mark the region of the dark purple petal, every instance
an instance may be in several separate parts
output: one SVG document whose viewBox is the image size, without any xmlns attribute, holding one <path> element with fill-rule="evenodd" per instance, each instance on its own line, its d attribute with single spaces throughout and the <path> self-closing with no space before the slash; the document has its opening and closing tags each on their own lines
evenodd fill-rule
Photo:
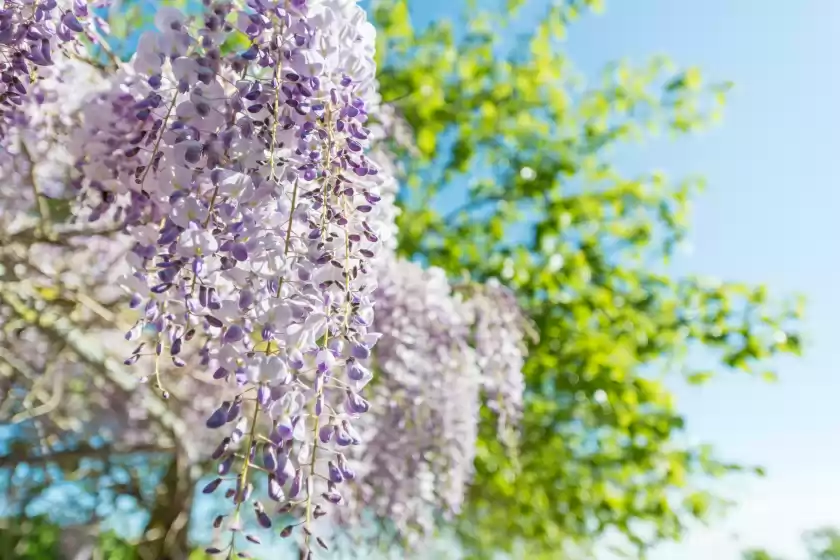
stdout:
<svg viewBox="0 0 840 560">
<path fill-rule="evenodd" d="M 366 345 L 360 344 L 355 343 L 351 345 L 351 353 L 355 358 L 364 360 L 370 358 L 370 350 Z"/>
<path fill-rule="evenodd" d="M 343 500 L 342 496 L 336 491 L 333 490 L 322 494 L 322 497 L 328 501 L 334 504 L 342 504 Z"/>
<path fill-rule="evenodd" d="M 342 473 L 334 463 L 331 460 L 328 464 L 329 477 L 331 481 L 337 484 L 343 482 L 344 479 Z"/>
<path fill-rule="evenodd" d="M 216 478 L 205 486 L 202 491 L 205 494 L 209 494 L 214 492 L 218 488 L 222 481 L 222 478 Z"/>
<path fill-rule="evenodd" d="M 297 469 L 288 493 L 288 498 L 293 499 L 297 497 L 300 492 L 302 485 L 303 480 L 302 477 L 303 475 L 301 469 Z"/>
<path fill-rule="evenodd" d="M 226 452 L 229 447 L 230 443 L 230 437 L 225 437 L 216 448 L 211 456 L 212 460 L 217 460 Z"/>
<path fill-rule="evenodd" d="M 336 439 L 336 443 L 340 446 L 349 446 L 353 441 L 352 439 L 346 431 L 338 427 L 335 428 Z"/>
<path fill-rule="evenodd" d="M 269 471 L 273 473 L 277 467 L 277 462 L 276 453 L 272 445 L 265 445 L 263 451 L 263 466 Z"/>
<path fill-rule="evenodd" d="M 288 440 L 292 438 L 294 428 L 290 417 L 285 415 L 279 419 L 277 423 L 276 430 L 278 434 L 284 440 Z"/>
<path fill-rule="evenodd" d="M 226 424 L 231 402 L 225 400 L 220 407 L 216 409 L 208 419 L 206 423 L 207 428 L 216 429 Z"/>
<path fill-rule="evenodd" d="M 269 474 L 268 479 L 268 494 L 270 499 L 277 502 L 281 501 L 284 497 L 282 486 L 278 481 L 274 474 Z"/>
<path fill-rule="evenodd" d="M 242 401 L 237 398 L 230 407 L 226 418 L 226 422 L 232 422 L 236 420 L 239 416 L 241 412 L 242 405 Z"/>
<path fill-rule="evenodd" d="M 359 414 L 366 413 L 369 409 L 370 405 L 366 400 L 357 394 L 351 391 L 347 391 L 347 404 L 349 409 L 353 412 Z"/>
<path fill-rule="evenodd" d="M 242 262 L 248 259 L 248 249 L 244 243 L 235 243 L 232 248 L 231 251 L 232 256 L 238 261 Z"/>
<path fill-rule="evenodd" d="M 259 524 L 264 528 L 270 528 L 272 524 L 270 519 L 268 515 L 263 511 L 259 511 L 257 514 L 257 519 Z"/>
<path fill-rule="evenodd" d="M 228 327 L 224 335 L 223 340 L 227 343 L 234 343 L 239 341 L 244 337 L 244 332 L 242 328 L 238 325 L 235 324 Z"/>
<path fill-rule="evenodd" d="M 324 425 L 319 430 L 319 438 L 322 443 L 328 443 L 330 440 L 334 430 L 334 427 L 330 425 Z"/>
<path fill-rule="evenodd" d="M 230 455 L 223 460 L 218 466 L 217 471 L 219 475 L 225 475 L 230 472 L 233 462 L 234 456 Z"/>
<path fill-rule="evenodd" d="M 244 289 L 240 292 L 239 301 L 239 308 L 243 310 L 248 309 L 254 302 L 254 295 L 252 291 Z"/>
<path fill-rule="evenodd" d="M 268 386 L 263 384 L 258 388 L 257 395 L 257 401 L 259 402 L 260 406 L 264 408 L 269 402 L 271 397 L 271 391 Z"/>
<path fill-rule="evenodd" d="M 72 12 L 66 12 L 62 18 L 61 22 L 71 30 L 78 33 L 83 31 L 85 29 L 82 25 L 78 20 Z"/>
</svg>

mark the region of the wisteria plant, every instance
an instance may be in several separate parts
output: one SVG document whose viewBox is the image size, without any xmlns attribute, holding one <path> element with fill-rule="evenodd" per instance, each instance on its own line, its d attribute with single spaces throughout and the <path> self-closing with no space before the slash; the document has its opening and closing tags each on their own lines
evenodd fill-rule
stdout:
<svg viewBox="0 0 840 560">
<path fill-rule="evenodd" d="M 435 531 L 435 520 L 458 512 L 470 481 L 482 398 L 499 416 L 500 433 L 513 446 L 524 390 L 522 375 L 527 324 L 514 296 L 498 283 L 451 282 L 442 271 L 399 260 L 395 253 L 397 176 L 386 145 L 399 123 L 378 96 L 374 58 L 375 31 L 355 0 L 206 1 L 198 15 L 162 5 L 154 14 L 154 28 L 142 34 L 130 62 L 113 55 L 98 4 L 6 0 L 0 13 L 2 137 L 0 141 L 0 314 L 7 326 L 0 341 L 6 366 L 0 417 L 34 431 L 43 444 L 19 462 L 43 461 L 94 437 L 115 446 L 131 444 L 159 451 L 176 449 L 189 468 L 214 474 L 200 491 L 223 495 L 228 505 L 214 515 L 215 537 L 208 554 L 247 557 L 237 537 L 260 544 L 259 526 L 297 539 L 304 558 L 331 547 L 328 536 L 338 527 L 357 527 L 372 518 L 392 522 L 407 547 Z M 94 356 L 86 345 L 92 335 L 109 346 Z M 85 387 L 72 399 L 59 394 L 79 379 Z M 165 547 L 173 521 L 163 528 L 164 536 L 144 535 Z"/>
</svg>

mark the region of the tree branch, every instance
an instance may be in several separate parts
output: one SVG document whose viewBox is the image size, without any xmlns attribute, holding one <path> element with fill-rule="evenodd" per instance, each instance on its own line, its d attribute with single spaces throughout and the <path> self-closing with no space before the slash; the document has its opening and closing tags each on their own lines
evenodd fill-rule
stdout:
<svg viewBox="0 0 840 560">
<path fill-rule="evenodd" d="M 47 239 L 51 238 L 51 218 L 49 208 L 43 196 L 40 192 L 37 183 L 35 169 L 35 161 L 25 141 L 21 138 L 20 143 L 22 153 L 28 162 L 29 166 L 29 179 L 39 214 L 40 220 L 40 234 Z"/>
<path fill-rule="evenodd" d="M 0 282 L 0 300 L 8 305 L 14 315 L 23 321 L 39 328 L 48 336 L 58 341 L 65 341 L 69 349 L 78 356 L 81 361 L 98 372 L 109 381 L 127 393 L 133 392 L 139 384 L 134 378 L 123 370 L 115 359 L 107 355 L 103 348 L 79 330 L 73 322 L 50 309 L 48 305 L 44 305 L 44 311 L 40 312 L 26 304 L 17 285 Z M 170 433 L 173 445 L 179 445 L 190 455 L 189 436 L 184 423 L 156 396 L 148 394 L 142 403 L 147 413 Z M 47 304 L 37 296 L 31 295 L 42 304 Z"/>
<path fill-rule="evenodd" d="M 69 239 L 76 237 L 106 235 L 120 232 L 123 228 L 122 226 L 112 225 L 94 227 L 88 224 L 53 224 L 51 230 L 52 236 L 46 236 L 40 233 L 38 226 L 25 228 L 10 234 L 4 234 L 0 231 L 0 241 L 5 245 L 17 242 L 29 245 L 36 243 L 49 243 L 63 246 L 67 246 Z"/>
<path fill-rule="evenodd" d="M 4 456 L 0 456 L 0 468 L 15 466 L 22 463 L 32 466 L 37 466 L 53 462 L 61 462 L 79 459 L 106 458 L 116 455 L 129 455 L 137 453 L 168 452 L 174 451 L 175 447 L 156 444 L 140 444 L 132 446 L 108 445 L 96 448 L 88 446 L 81 446 L 73 450 L 58 451 L 47 454 L 32 454 L 28 450 L 21 452 L 13 452 Z"/>
</svg>

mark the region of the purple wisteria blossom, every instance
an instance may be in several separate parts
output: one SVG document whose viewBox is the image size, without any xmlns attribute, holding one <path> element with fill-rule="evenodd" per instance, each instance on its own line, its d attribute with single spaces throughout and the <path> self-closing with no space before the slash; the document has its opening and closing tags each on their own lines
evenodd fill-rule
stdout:
<svg viewBox="0 0 840 560">
<path fill-rule="evenodd" d="M 94 98 L 84 111 L 84 125 L 77 130 L 77 168 L 94 218 L 110 217 L 124 223 L 135 243 L 128 260 L 133 270 L 122 281 L 142 315 L 138 323 L 158 350 L 151 358 L 156 388 L 165 393 L 168 380 L 160 374 L 160 355 L 183 346 L 186 333 L 196 331 L 204 369 L 238 388 L 239 396 L 210 413 L 205 425 L 238 443 L 220 455 L 222 463 L 262 447 L 263 468 L 274 472 L 271 495 L 280 496 L 278 484 L 305 521 L 308 548 L 313 508 L 341 502 L 342 487 L 329 466 L 343 447 L 361 443 L 352 424 L 371 407 L 361 393 L 370 378 L 347 366 L 358 356 L 368 357 L 380 335 L 372 331 L 376 268 L 371 265 L 378 251 L 382 175 L 365 153 L 369 144 L 368 103 L 374 93 L 373 30 L 356 2 L 323 0 L 274 4 L 254 0 L 243 6 L 226 2 L 214 2 L 198 27 L 175 8 L 160 8 L 155 17 L 156 30 L 142 35 L 132 65 L 116 75 L 109 90 Z M 234 460 L 231 526 L 238 526 L 254 469 L 248 461 Z M 223 56 L 219 47 L 231 33 L 246 33 L 252 44 L 243 52 Z M 315 442 L 328 425 L 336 434 L 329 444 Z"/>
</svg>

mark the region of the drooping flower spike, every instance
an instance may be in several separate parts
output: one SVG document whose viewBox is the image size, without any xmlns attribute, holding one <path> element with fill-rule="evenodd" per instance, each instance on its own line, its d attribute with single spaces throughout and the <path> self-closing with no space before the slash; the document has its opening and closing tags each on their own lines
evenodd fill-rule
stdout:
<svg viewBox="0 0 840 560">
<path fill-rule="evenodd" d="M 76 39 L 86 35 L 93 40 L 86 27 L 91 24 L 86 0 L 74 0 L 71 6 L 62 4 L 55 0 L 5 0 L 0 9 L 0 138 L 6 134 L 10 126 L 20 125 L 25 117 L 19 109 L 31 93 L 39 76 L 39 69 L 54 66 L 54 54 L 61 45 L 71 50 L 80 46 Z"/>
<path fill-rule="evenodd" d="M 202 365 L 217 378 L 239 387 L 237 400 L 221 402 L 205 423 L 230 442 L 218 457 L 234 488 L 229 524 L 237 528 L 255 469 L 270 471 L 269 493 L 301 511 L 308 546 L 314 508 L 343 502 L 334 460 L 341 447 L 361 443 L 351 424 L 371 407 L 361 392 L 372 376 L 353 362 L 359 355 L 366 359 L 379 336 L 371 331 L 377 270 L 371 265 L 378 252 L 382 176 L 365 153 L 369 145 L 367 104 L 374 91 L 373 30 L 355 1 L 318 0 L 271 3 L 254 0 L 244 4 L 212 2 L 198 26 L 174 8 L 160 8 L 155 17 L 155 30 L 141 36 L 132 65 L 116 76 L 112 88 L 89 103 L 77 141 L 78 170 L 94 218 L 109 217 L 122 221 L 136 242 L 128 259 L 133 270 L 122 282 L 143 314 L 136 328 L 150 333 L 158 352 L 151 358 L 157 388 L 166 392 L 159 356 L 180 354 L 187 332 L 200 331 Z M 251 43 L 243 52 L 223 53 L 220 46 L 234 34 L 245 34 Z M 336 436 L 327 444 L 318 436 L 332 425 Z M 256 513 L 259 524 L 265 525 L 265 513 Z"/>
</svg>

